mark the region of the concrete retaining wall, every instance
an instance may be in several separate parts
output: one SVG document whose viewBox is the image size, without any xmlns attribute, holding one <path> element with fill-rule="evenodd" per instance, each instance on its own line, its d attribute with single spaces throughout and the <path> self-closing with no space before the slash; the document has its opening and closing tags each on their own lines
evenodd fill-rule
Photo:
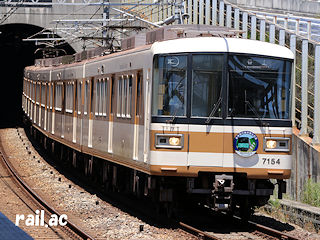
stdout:
<svg viewBox="0 0 320 240">
<path fill-rule="evenodd" d="M 293 144 L 293 152 L 292 173 L 291 178 L 287 181 L 288 185 L 287 192 L 292 199 L 300 201 L 303 192 L 306 181 L 310 178 L 316 182 L 320 182 L 320 146 L 312 146 L 311 142 L 311 138 L 307 137 L 302 137 L 298 135 L 299 130 L 295 129 L 294 131 Z"/>
<path fill-rule="evenodd" d="M 306 13 L 314 15 L 320 16 L 320 2 L 316 1 L 308 0 L 228 0 L 229 2 L 237 5 L 240 6 L 248 8 L 261 8 L 274 9 L 284 11 Z"/>
</svg>

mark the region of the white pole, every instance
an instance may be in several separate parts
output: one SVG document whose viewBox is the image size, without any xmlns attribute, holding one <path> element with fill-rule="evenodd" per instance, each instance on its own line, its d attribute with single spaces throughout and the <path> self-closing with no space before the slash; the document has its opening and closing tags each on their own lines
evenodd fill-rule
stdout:
<svg viewBox="0 0 320 240">
<path fill-rule="evenodd" d="M 210 2 L 211 2 L 210 0 L 206 0 L 205 9 L 205 24 L 208 25 L 210 24 Z"/>
<path fill-rule="evenodd" d="M 248 35 L 248 14 L 247 12 L 243 12 L 243 17 L 242 21 L 243 23 L 242 25 L 243 35 L 242 35 L 244 39 L 247 39 Z"/>
<path fill-rule="evenodd" d="M 236 8 L 234 11 L 234 28 L 237 30 L 239 30 L 239 21 L 240 23 L 239 18 L 240 13 L 239 9 Z"/>
<path fill-rule="evenodd" d="M 269 42 L 271 43 L 275 43 L 275 26 L 274 24 L 270 24 L 269 29 Z"/>
<path fill-rule="evenodd" d="M 222 1 L 220 1 L 219 8 L 219 26 L 222 26 L 223 28 L 224 24 L 224 2 Z"/>
<path fill-rule="evenodd" d="M 231 11 L 232 9 L 230 4 L 227 5 L 226 21 L 226 26 L 229 28 L 231 28 Z"/>
<path fill-rule="evenodd" d="M 260 21 L 260 41 L 266 42 L 265 41 L 265 21 L 266 20 L 262 19 Z"/>
<path fill-rule="evenodd" d="M 308 131 L 307 127 L 308 115 L 308 40 L 304 39 L 302 41 L 302 60 L 301 87 L 301 124 L 300 135 L 307 135 Z"/>
<path fill-rule="evenodd" d="M 320 45 L 316 45 L 315 48 L 315 64 L 314 77 L 315 75 L 314 82 L 314 122 L 313 126 L 314 130 L 313 144 L 320 144 Z"/>
<path fill-rule="evenodd" d="M 204 0 L 199 0 L 199 24 L 203 24 L 204 22 Z"/>
<path fill-rule="evenodd" d="M 256 40 L 256 16 L 252 15 L 254 16 L 251 16 L 251 38 L 252 40 Z"/>
<path fill-rule="evenodd" d="M 296 59 L 295 61 L 296 55 L 296 36 L 295 34 L 291 34 L 290 37 L 290 48 L 294 55 L 294 62 L 292 68 L 292 73 L 291 94 L 291 100 L 292 98 L 291 105 L 291 113 L 292 125 L 295 126 L 296 124 L 295 120 L 296 118 L 296 103 L 295 105 L 296 97 L 296 73 L 295 75 L 296 69 L 295 71 L 296 63 Z"/>
<path fill-rule="evenodd" d="M 194 0 L 193 3 L 193 24 L 198 24 L 198 0 Z"/>
<path fill-rule="evenodd" d="M 213 0 L 212 3 L 212 25 L 215 25 L 213 26 L 217 25 L 217 0 Z"/>
<path fill-rule="evenodd" d="M 279 45 L 284 46 L 285 44 L 285 30 L 284 29 L 280 29 L 279 34 Z"/>
<path fill-rule="evenodd" d="M 187 19 L 188 24 L 192 24 L 192 0 L 188 0 L 188 17 L 189 15 L 188 21 Z"/>
</svg>

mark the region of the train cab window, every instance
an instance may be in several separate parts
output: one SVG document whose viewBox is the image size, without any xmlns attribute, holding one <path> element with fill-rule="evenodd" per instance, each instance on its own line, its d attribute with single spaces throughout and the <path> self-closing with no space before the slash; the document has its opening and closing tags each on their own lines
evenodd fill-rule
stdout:
<svg viewBox="0 0 320 240">
<path fill-rule="evenodd" d="M 228 60 L 229 74 L 229 116 L 233 117 L 252 118 L 287 119 L 289 118 L 290 91 L 291 77 L 291 62 L 283 59 L 276 59 L 268 57 L 264 57 L 241 55 L 230 55 Z"/>
<path fill-rule="evenodd" d="M 154 66 L 153 77 L 154 81 L 153 86 L 153 96 L 152 115 L 159 116 L 166 116 L 170 115 L 175 116 L 186 116 L 187 76 L 187 55 L 171 55 L 169 56 L 155 56 L 154 61 Z"/>
<path fill-rule="evenodd" d="M 209 117 L 210 114 L 216 117 L 221 117 L 221 108 L 219 98 L 223 96 L 221 96 L 222 81 L 223 69 L 223 55 L 207 55 L 203 54 L 199 55 L 192 55 L 192 87 L 191 100 L 192 104 L 191 111 L 191 115 L 194 117 Z"/>
</svg>

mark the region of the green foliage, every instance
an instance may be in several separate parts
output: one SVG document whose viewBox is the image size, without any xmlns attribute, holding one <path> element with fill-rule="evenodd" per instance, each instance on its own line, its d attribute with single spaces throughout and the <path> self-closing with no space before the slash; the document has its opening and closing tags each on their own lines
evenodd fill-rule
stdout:
<svg viewBox="0 0 320 240">
<path fill-rule="evenodd" d="M 309 178 L 305 185 L 304 190 L 302 194 L 302 201 L 305 203 L 318 207 L 320 207 L 320 183 L 317 183 L 313 181 L 310 179 Z"/>
<path fill-rule="evenodd" d="M 269 200 L 269 204 L 270 204 L 273 210 L 273 211 L 279 209 L 281 207 L 279 199 L 273 198 Z"/>
</svg>

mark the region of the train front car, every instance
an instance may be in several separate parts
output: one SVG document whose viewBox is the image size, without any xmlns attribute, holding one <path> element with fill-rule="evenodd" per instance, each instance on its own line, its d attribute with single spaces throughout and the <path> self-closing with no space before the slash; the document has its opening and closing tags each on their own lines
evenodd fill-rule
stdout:
<svg viewBox="0 0 320 240">
<path fill-rule="evenodd" d="M 151 114 L 152 118 L 150 136 L 150 161 L 151 175 L 168 176 L 161 179 L 159 200 L 163 202 L 171 202 L 187 196 L 220 211 L 233 211 L 239 207 L 243 216 L 247 216 L 252 208 L 266 204 L 277 183 L 279 187 L 278 194 L 280 198 L 286 187 L 283 179 L 290 178 L 292 130 L 290 111 L 291 83 L 293 55 L 289 49 L 278 45 L 256 41 L 233 38 L 202 37 L 202 38 L 179 39 L 155 43 L 152 48 L 154 54 L 153 65 L 153 85 Z"/>
</svg>

